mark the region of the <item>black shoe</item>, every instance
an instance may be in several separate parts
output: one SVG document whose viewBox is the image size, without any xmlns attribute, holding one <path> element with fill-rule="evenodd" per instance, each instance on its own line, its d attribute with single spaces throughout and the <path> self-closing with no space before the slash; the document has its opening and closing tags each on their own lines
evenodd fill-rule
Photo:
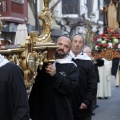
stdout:
<svg viewBox="0 0 120 120">
<path fill-rule="evenodd" d="M 95 114 L 96 113 L 92 112 L 92 116 L 95 116 Z"/>
<path fill-rule="evenodd" d="M 92 110 L 95 110 L 96 108 L 96 106 L 94 106 L 93 105 Z"/>
<path fill-rule="evenodd" d="M 96 108 L 100 106 L 98 105 L 96 105 Z"/>
<path fill-rule="evenodd" d="M 104 99 L 108 99 L 108 97 L 104 97 Z"/>
</svg>

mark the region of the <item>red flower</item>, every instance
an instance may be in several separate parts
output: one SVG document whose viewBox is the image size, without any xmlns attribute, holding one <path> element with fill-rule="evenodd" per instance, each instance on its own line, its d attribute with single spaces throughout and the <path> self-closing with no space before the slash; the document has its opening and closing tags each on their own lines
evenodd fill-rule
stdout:
<svg viewBox="0 0 120 120">
<path fill-rule="evenodd" d="M 104 47 L 108 47 L 109 45 L 108 44 L 104 44 Z"/>
<path fill-rule="evenodd" d="M 100 46 L 98 47 L 101 47 L 103 45 L 100 43 L 96 45 Z"/>
<path fill-rule="evenodd" d="M 105 36 L 104 32 L 102 35 L 101 33 L 101 37 L 105 37 Z"/>
<path fill-rule="evenodd" d="M 97 36 L 93 38 L 95 39 L 92 40 L 96 41 L 98 37 Z"/>
<path fill-rule="evenodd" d="M 116 34 L 113 34 L 114 37 L 118 37 L 120 35 Z"/>
<path fill-rule="evenodd" d="M 114 48 L 118 48 L 118 46 L 116 45 L 114 45 Z"/>
<path fill-rule="evenodd" d="M 94 49 L 98 51 L 99 49 L 99 51 L 106 50 L 108 47 L 110 42 L 112 44 L 111 48 L 115 50 L 118 50 L 118 44 L 120 44 L 120 40 L 117 44 L 113 45 L 114 43 L 114 38 L 118 39 L 119 37 L 120 39 L 120 34 L 119 36 L 118 31 L 113 30 L 115 29 L 107 28 L 107 31 L 106 29 L 105 33 L 102 34 L 97 37 L 94 38 L 94 41 L 95 43 L 98 47 Z M 97 43 L 96 41 L 97 38 Z M 104 41 L 106 42 L 103 42 Z M 105 44 L 102 44 L 103 43 Z"/>
<path fill-rule="evenodd" d="M 111 37 L 110 36 L 106 36 L 107 39 L 111 39 Z"/>
</svg>

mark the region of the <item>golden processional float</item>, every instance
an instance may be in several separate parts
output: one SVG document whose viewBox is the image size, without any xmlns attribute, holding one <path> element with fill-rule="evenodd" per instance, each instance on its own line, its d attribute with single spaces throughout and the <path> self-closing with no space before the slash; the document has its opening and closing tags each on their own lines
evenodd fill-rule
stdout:
<svg viewBox="0 0 120 120">
<path fill-rule="evenodd" d="M 55 50 L 57 47 L 53 42 L 52 44 L 51 35 L 51 12 L 49 8 L 49 0 L 44 0 L 44 8 L 43 12 L 39 17 L 38 15 L 38 19 L 42 20 L 44 28 L 44 29 L 40 35 L 38 36 L 35 31 L 30 32 L 29 36 L 26 38 L 25 42 L 20 45 L 12 45 L 2 46 L 2 49 L 0 50 L 0 54 L 2 54 L 10 61 L 18 65 L 23 70 L 24 74 L 24 81 L 27 89 L 28 89 L 32 86 L 34 82 L 34 78 L 35 78 L 37 74 L 37 69 L 39 65 L 39 69 L 42 69 L 43 63 L 52 62 L 54 61 L 53 55 Z M 2 23 L 0 23 L 0 30 L 2 27 Z"/>
</svg>

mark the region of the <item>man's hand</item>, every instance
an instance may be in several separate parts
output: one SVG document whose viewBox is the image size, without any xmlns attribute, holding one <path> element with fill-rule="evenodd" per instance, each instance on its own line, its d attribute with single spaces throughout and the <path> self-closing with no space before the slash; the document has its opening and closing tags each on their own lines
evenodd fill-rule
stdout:
<svg viewBox="0 0 120 120">
<path fill-rule="evenodd" d="M 87 106 L 83 103 L 82 103 L 79 108 L 79 109 L 84 110 L 82 109 L 87 109 Z"/>
<path fill-rule="evenodd" d="M 54 76 L 56 72 L 56 70 L 55 66 L 54 66 L 50 63 L 46 66 L 45 70 L 46 68 L 46 72 L 52 76 Z"/>
</svg>

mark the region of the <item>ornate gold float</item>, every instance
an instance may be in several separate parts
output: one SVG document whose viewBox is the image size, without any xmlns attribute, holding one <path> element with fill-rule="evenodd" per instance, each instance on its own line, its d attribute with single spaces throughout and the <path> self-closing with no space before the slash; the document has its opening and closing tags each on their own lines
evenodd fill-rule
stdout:
<svg viewBox="0 0 120 120">
<path fill-rule="evenodd" d="M 115 58 L 120 58 L 120 52 L 112 49 L 107 49 L 105 50 L 104 50 L 100 52 L 94 52 L 93 50 L 92 55 L 95 59 L 97 59 L 104 58 L 108 60 L 111 60 Z"/>
<path fill-rule="evenodd" d="M 53 62 L 54 60 L 54 56 L 53 58 L 54 52 L 57 47 L 53 42 L 52 44 L 51 35 L 51 12 L 48 7 L 49 5 L 49 0 L 44 0 L 44 8 L 43 12 L 39 17 L 38 15 L 38 19 L 42 20 L 44 28 L 43 32 L 38 36 L 35 31 L 31 31 L 29 36 L 26 39 L 25 43 L 23 43 L 20 45 L 10 45 L 2 46 L 2 49 L 0 50 L 0 54 L 2 54 L 8 59 L 12 62 L 16 64 L 20 67 L 21 67 L 24 73 L 24 79 L 27 90 L 28 89 L 32 86 L 34 82 L 34 78 L 35 78 L 37 74 L 37 70 L 39 66 L 39 69 L 42 69 L 43 63 L 46 62 Z M 1 23 L 0 25 L 2 25 Z"/>
<path fill-rule="evenodd" d="M 103 34 L 97 35 L 94 37 L 93 42 L 94 40 L 93 45 L 94 43 L 93 47 L 93 51 L 92 54 L 95 59 L 104 58 L 108 60 L 113 60 L 115 58 L 120 58 L 120 36 L 119 31 L 120 30 L 116 29 L 107 28 L 105 32 Z"/>
</svg>

